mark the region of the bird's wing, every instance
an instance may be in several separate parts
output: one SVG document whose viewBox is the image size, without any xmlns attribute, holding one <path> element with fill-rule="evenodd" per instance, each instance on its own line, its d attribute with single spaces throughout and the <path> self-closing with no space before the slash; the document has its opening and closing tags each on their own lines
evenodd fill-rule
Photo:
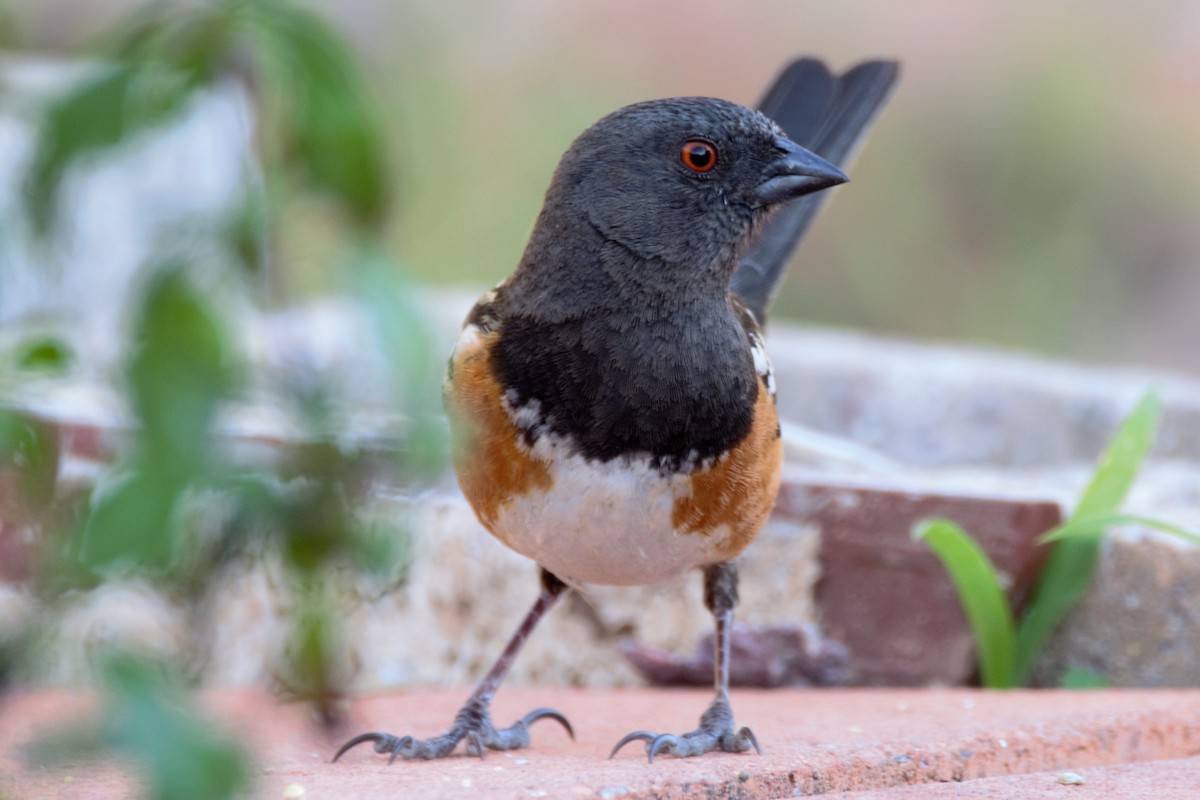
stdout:
<svg viewBox="0 0 1200 800">
<path fill-rule="evenodd" d="M 887 99 L 898 75 L 899 67 L 895 61 L 874 60 L 860 63 L 839 76 L 833 75 L 822 61 L 802 57 L 788 65 L 769 88 L 758 108 L 782 127 L 790 139 L 839 167 L 845 167 L 865 132 Z M 776 212 L 753 242 L 733 278 L 732 288 L 762 325 L 766 311 L 781 281 L 795 247 L 828 196 L 828 192 L 818 192 L 794 200 Z"/>
</svg>

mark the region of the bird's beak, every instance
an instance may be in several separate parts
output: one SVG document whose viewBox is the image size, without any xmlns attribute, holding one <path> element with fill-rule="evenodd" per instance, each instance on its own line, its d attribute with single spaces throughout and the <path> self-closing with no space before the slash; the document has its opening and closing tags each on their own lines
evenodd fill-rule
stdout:
<svg viewBox="0 0 1200 800">
<path fill-rule="evenodd" d="M 754 188 L 754 196 L 760 205 L 769 205 L 792 199 L 847 182 L 849 178 L 835 166 L 784 137 L 779 137 L 776 143 L 780 155 L 768 164 L 762 174 L 762 181 Z"/>
</svg>

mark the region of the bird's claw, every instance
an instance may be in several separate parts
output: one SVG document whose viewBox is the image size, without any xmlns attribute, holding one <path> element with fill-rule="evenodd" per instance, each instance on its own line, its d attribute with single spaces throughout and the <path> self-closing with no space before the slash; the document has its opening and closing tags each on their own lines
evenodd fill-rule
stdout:
<svg viewBox="0 0 1200 800">
<path fill-rule="evenodd" d="M 738 753 L 748 752 L 752 747 L 761 756 L 761 749 L 753 732 L 746 726 L 737 731 L 708 731 L 700 729 L 683 735 L 667 734 L 655 734 L 644 731 L 638 731 L 627 735 L 620 740 L 610 753 L 610 759 L 623 747 L 630 742 L 638 740 L 645 741 L 648 760 L 651 764 L 657 754 L 669 754 L 678 757 L 690 757 L 717 750 L 725 752 Z"/>
<path fill-rule="evenodd" d="M 679 757 L 690 757 L 716 750 L 734 753 L 748 752 L 752 747 L 761 756 L 761 747 L 751 729 L 745 726 L 735 732 L 733 728 L 733 717 L 726 700 L 719 696 L 701 718 L 700 728 L 682 735 L 658 734 L 643 730 L 632 732 L 621 739 L 609 754 L 611 759 L 619 750 L 632 741 L 644 741 L 649 762 L 653 762 L 656 755 L 669 754 Z"/>
<path fill-rule="evenodd" d="M 613 748 L 610 753 L 609 758 L 613 758 L 620 749 L 630 742 L 640 740 L 650 742 L 655 738 L 655 734 L 647 731 L 635 731 L 624 736 Z"/>
<path fill-rule="evenodd" d="M 534 722 L 544 718 L 552 719 L 560 723 L 573 741 L 576 738 L 572 727 L 568 719 L 560 712 L 554 709 L 548 708 L 540 708 L 526 714 L 516 725 L 520 725 L 527 728 Z"/>
<path fill-rule="evenodd" d="M 493 727 L 486 706 L 470 703 L 459 712 L 454 724 L 445 734 L 422 741 L 411 736 L 397 736 L 388 733 L 372 732 L 358 735 L 343 744 L 332 759 L 336 761 L 349 750 L 365 742 L 372 742 L 376 754 L 389 754 L 389 765 L 399 757 L 406 759 L 432 759 L 446 757 L 454 751 L 460 741 L 465 740 L 466 751 L 483 759 L 486 749 L 511 750 L 526 747 L 529 743 L 529 726 L 542 718 L 552 719 L 560 723 L 571 738 L 575 738 L 573 729 L 566 717 L 556 710 L 547 708 L 537 709 L 525 715 L 510 727 L 498 730 Z"/>
</svg>

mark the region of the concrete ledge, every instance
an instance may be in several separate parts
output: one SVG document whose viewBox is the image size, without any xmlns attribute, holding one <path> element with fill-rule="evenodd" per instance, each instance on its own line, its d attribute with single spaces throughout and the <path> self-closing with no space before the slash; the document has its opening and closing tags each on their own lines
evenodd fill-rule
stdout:
<svg viewBox="0 0 1200 800">
<path fill-rule="evenodd" d="M 434 736 L 448 724 L 466 693 L 439 691 L 378 695 L 355 702 L 342 729 L 330 734 L 312 726 L 304 706 L 279 706 L 262 692 L 217 691 L 201 695 L 206 708 L 222 724 L 255 743 L 259 798 L 280 798 L 294 783 L 309 797 L 507 798 L 772 798 L 823 793 L 877 791 L 860 797 L 890 797 L 897 786 L 949 784 L 937 796 L 1039 797 L 1046 786 L 1075 796 L 1110 796 L 1058 784 L 1054 773 L 1139 763 L 1137 770 L 1098 773 L 1097 786 L 1154 782 L 1162 767 L 1173 781 L 1200 785 L 1200 691 L 988 692 L 973 690 L 815 690 L 739 691 L 732 697 L 739 724 L 751 725 L 764 746 L 763 756 L 715 754 L 688 760 L 661 758 L 649 765 L 640 749 L 632 746 L 610 761 L 607 752 L 619 737 L 638 727 L 681 732 L 691 728 L 711 695 L 704 691 L 589 691 L 583 690 L 504 690 L 496 700 L 494 715 L 501 725 L 538 705 L 556 706 L 574 721 L 579 738 L 573 743 L 552 723 L 535 726 L 531 750 L 490 754 L 483 761 L 463 755 L 439 762 L 401 762 L 391 765 L 364 746 L 332 765 L 328 758 L 344 738 L 369 729 Z M 79 721 L 90 700 L 82 694 L 41 692 L 10 696 L 0 710 L 0 776 L 0 791 L 17 798 L 106 798 L 128 795 L 133 788 L 128 771 L 115 765 L 80 765 L 53 771 L 31 770 L 17 756 L 39 730 Z M 994 793 L 962 795 L 974 786 L 997 787 Z M 1030 775 L 1026 782 L 1009 776 Z"/>
</svg>

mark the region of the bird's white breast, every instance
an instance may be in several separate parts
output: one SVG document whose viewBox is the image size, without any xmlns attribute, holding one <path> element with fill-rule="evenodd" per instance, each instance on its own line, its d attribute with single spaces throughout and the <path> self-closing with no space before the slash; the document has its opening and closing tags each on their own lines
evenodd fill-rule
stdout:
<svg viewBox="0 0 1200 800">
<path fill-rule="evenodd" d="M 545 435 L 532 447 L 532 455 L 550 464 L 551 488 L 515 498 L 500 510 L 494 522 L 495 533 L 513 549 L 534 560 L 566 582 L 612 585 L 640 585 L 664 581 L 692 568 L 722 560 L 716 545 L 724 539 L 724 530 L 702 533 L 677 531 L 672 521 L 675 499 L 688 496 L 692 490 L 687 475 L 664 473 L 652 467 L 647 459 L 614 459 L 606 462 L 590 461 L 572 452 L 552 435 Z"/>
</svg>

